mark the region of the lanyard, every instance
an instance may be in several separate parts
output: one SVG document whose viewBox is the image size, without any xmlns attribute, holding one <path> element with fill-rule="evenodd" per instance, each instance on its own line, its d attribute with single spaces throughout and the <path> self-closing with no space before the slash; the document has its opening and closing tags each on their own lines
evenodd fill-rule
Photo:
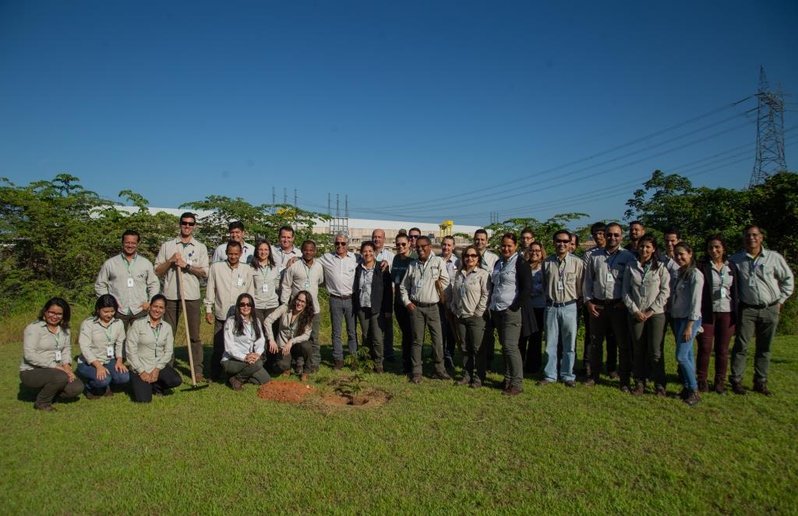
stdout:
<svg viewBox="0 0 798 516">
<path fill-rule="evenodd" d="M 162 322 L 159 322 L 154 328 L 150 324 L 150 328 L 155 338 L 155 344 L 154 349 L 155 355 L 157 358 L 158 354 L 158 348 L 160 337 L 161 328 Z"/>
<path fill-rule="evenodd" d="M 50 332 L 52 336 L 55 343 L 55 347 L 56 351 L 61 351 L 63 348 L 63 334 L 60 329 L 54 334 Z"/>
<path fill-rule="evenodd" d="M 114 340 L 113 335 L 114 332 L 112 331 L 113 327 L 115 321 L 113 319 L 110 324 L 109 324 L 107 328 L 105 327 L 100 323 L 101 328 L 102 327 L 107 340 L 108 345 L 109 345 L 113 344 Z"/>
<path fill-rule="evenodd" d="M 135 265 L 135 262 L 137 258 L 137 254 L 133 257 L 132 261 L 128 261 L 124 256 L 120 254 L 120 256 L 123 261 L 124 262 L 128 272 L 128 275 L 132 277 L 131 271 L 131 267 Z"/>
<path fill-rule="evenodd" d="M 647 275 L 650 272 L 651 268 L 651 262 L 650 260 L 644 264 L 642 269 L 643 271 L 642 278 L 641 282 L 644 283 Z"/>
</svg>

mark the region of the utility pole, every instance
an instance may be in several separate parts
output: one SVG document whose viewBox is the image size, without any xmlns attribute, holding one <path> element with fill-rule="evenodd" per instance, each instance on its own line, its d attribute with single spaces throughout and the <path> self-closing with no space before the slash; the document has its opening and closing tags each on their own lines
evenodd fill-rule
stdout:
<svg viewBox="0 0 798 516">
<path fill-rule="evenodd" d="M 774 92 L 770 91 L 764 67 L 760 66 L 759 88 L 756 95 L 758 99 L 757 118 L 757 131 L 755 163 L 748 188 L 761 184 L 771 175 L 787 170 L 784 148 L 784 107 L 783 96 L 780 91 Z"/>
</svg>

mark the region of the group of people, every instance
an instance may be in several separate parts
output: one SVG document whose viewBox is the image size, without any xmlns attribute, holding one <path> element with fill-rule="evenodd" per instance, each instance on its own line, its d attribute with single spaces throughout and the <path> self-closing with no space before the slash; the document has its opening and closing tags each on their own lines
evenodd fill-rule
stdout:
<svg viewBox="0 0 798 516">
<path fill-rule="evenodd" d="M 239 221 L 229 224 L 230 239 L 211 253 L 193 237 L 197 217 L 188 211 L 180 216 L 180 234 L 162 245 L 154 264 L 137 253 L 140 235 L 130 229 L 122 235 L 122 252 L 103 263 L 95 285 L 97 299 L 93 315 L 81 323 L 76 372 L 71 369 L 70 307 L 64 299 L 51 298 L 25 332 L 20 378 L 23 385 L 39 390 L 34 407 L 50 412 L 55 397 L 77 397 L 82 392 L 90 399 L 113 395 L 112 385 L 129 384 L 134 401 L 146 402 L 183 382 L 174 367 L 174 337 L 180 314 L 184 312 L 193 382 L 206 382 L 199 314 L 204 305 L 206 323 L 214 325 L 213 351 L 208 366 L 210 377 L 240 391 L 245 383 L 264 384 L 274 375 L 295 373 L 305 380 L 320 367 L 319 325 L 320 317 L 319 286 L 324 285 L 329 295 L 334 370 L 344 365 L 344 327 L 348 354 L 357 353 L 357 323 L 378 374 L 384 371 L 384 361 L 394 361 L 393 319 L 401 331 L 401 368 L 414 385 L 422 381 L 422 352 L 426 330 L 432 339 L 433 379 L 450 380 L 458 346 L 462 356 L 462 375 L 456 384 L 480 388 L 493 361 L 494 340 L 497 335 L 504 359 L 503 394 L 511 396 L 522 393 L 524 375 L 542 373 L 538 386 L 562 381 L 569 388 L 576 384 L 576 335 L 581 311 L 586 329 L 584 360 L 585 386 L 599 382 L 605 341 L 607 374 L 619 380 L 621 390 L 641 395 L 650 381 L 657 395 L 666 395 L 663 346 L 668 323 L 674 331 L 683 399 L 692 406 L 708 388 L 707 371 L 713 349 L 716 357 L 714 390 L 724 393 L 730 338 L 735 334 L 730 381 L 734 393 L 746 393 L 741 383 L 750 340 L 756 335 L 754 390 L 768 395 L 767 378 L 770 348 L 781 306 L 793 291 L 793 275 L 782 256 L 764 248 L 762 231 L 754 225 L 744 231 L 745 250 L 728 258 L 725 242 L 718 235 L 707 239 L 706 257 L 697 264 L 692 248 L 674 231 L 665 232 L 664 253 L 637 221 L 630 226 L 630 244 L 622 248 L 623 230 L 618 223 L 592 225 L 595 246 L 579 258 L 577 236 L 561 229 L 553 237 L 554 253 L 549 256 L 531 230 L 502 234 L 499 255 L 488 249 L 488 232 L 481 228 L 457 257 L 453 237 L 443 237 L 439 256 L 433 253 L 431 240 L 416 227 L 395 236 L 395 253 L 386 248 L 385 231 L 376 228 L 357 254 L 350 252 L 346 234 L 335 235 L 333 251 L 318 256 L 315 242 L 306 239 L 297 250 L 291 226 L 279 229 L 277 246 L 263 239 L 253 246 L 245 242 L 245 228 Z M 699 335 L 697 364 L 693 357 L 693 340 Z M 208 280 L 203 298 L 201 280 Z M 543 338 L 548 359 L 543 363 Z"/>
</svg>

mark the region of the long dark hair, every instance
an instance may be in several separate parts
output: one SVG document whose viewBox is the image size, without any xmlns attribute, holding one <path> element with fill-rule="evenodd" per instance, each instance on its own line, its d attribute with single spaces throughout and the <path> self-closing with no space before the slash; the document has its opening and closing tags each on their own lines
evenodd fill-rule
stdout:
<svg viewBox="0 0 798 516">
<path fill-rule="evenodd" d="M 234 327 L 234 335 L 244 335 L 244 321 L 241 313 L 240 306 L 241 301 L 245 299 L 250 303 L 251 311 L 250 320 L 255 330 L 256 340 L 261 338 L 261 330 L 260 328 L 261 324 L 259 320 L 255 315 L 255 303 L 253 297 L 248 293 L 242 293 L 237 298 L 234 309 L 234 316 L 235 320 Z"/>
<path fill-rule="evenodd" d="M 257 255 L 257 250 L 260 246 L 264 244 L 269 247 L 269 252 L 267 260 L 269 266 L 273 268 L 276 265 L 273 256 L 272 247 L 268 239 L 261 239 L 256 242 L 255 247 L 255 252 L 253 258 L 251 262 L 251 267 L 256 270 L 258 270 L 262 267 L 259 262 Z"/>
<path fill-rule="evenodd" d="M 303 334 L 306 330 L 307 326 L 312 323 L 313 318 L 315 314 L 315 305 L 311 295 L 306 289 L 298 292 L 290 299 L 289 310 L 294 306 L 296 299 L 299 295 L 304 294 L 306 302 L 305 307 L 299 316 L 297 331 L 298 334 Z"/>
<path fill-rule="evenodd" d="M 64 330 L 68 330 L 71 316 L 71 310 L 67 301 L 59 297 L 53 297 L 47 301 L 39 313 L 38 319 L 41 321 L 45 321 L 45 312 L 49 310 L 53 305 L 62 308 L 63 314 L 59 326 Z"/>
<path fill-rule="evenodd" d="M 118 310 L 119 306 L 117 301 L 115 297 L 110 294 L 104 294 L 99 296 L 95 303 L 94 314 L 95 317 L 99 317 L 100 310 L 104 308 L 114 308 L 115 313 Z"/>
<path fill-rule="evenodd" d="M 651 270 L 657 270 L 660 265 L 658 257 L 658 246 L 656 240 L 653 235 L 645 234 L 638 240 L 637 247 L 638 251 L 644 242 L 648 242 L 652 244 L 654 251 L 649 261 L 651 264 Z"/>
</svg>

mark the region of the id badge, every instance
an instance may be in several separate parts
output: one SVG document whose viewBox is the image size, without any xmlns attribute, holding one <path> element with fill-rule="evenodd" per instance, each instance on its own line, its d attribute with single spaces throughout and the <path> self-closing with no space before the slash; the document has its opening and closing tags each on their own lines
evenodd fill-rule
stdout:
<svg viewBox="0 0 798 516">
<path fill-rule="evenodd" d="M 62 351 L 60 350 L 56 350 L 55 353 L 55 361 L 57 362 L 61 362 L 62 358 Z"/>
<path fill-rule="evenodd" d="M 647 290 L 645 285 L 641 285 L 640 290 L 641 298 L 645 298 L 646 296 Z"/>
<path fill-rule="evenodd" d="M 113 358 L 114 356 L 114 347 L 110 345 L 108 347 L 107 345 L 106 352 L 107 358 Z"/>
<path fill-rule="evenodd" d="M 606 277 L 606 282 L 609 283 L 613 283 L 615 278 L 612 272 L 607 272 Z"/>
<path fill-rule="evenodd" d="M 565 290 L 564 283 L 561 281 L 557 283 L 557 290 L 559 291 L 563 291 Z"/>
<path fill-rule="evenodd" d="M 725 299 L 727 296 L 726 290 L 725 289 L 721 289 L 720 292 L 720 297 L 721 299 Z"/>
<path fill-rule="evenodd" d="M 262 291 L 263 293 L 267 293 L 268 291 L 268 284 L 264 283 L 262 286 Z"/>
<path fill-rule="evenodd" d="M 748 285 L 753 288 L 754 287 L 756 286 L 756 277 L 752 275 L 752 276 L 749 277 Z"/>
<path fill-rule="evenodd" d="M 243 286 L 243 278 L 240 277 L 240 275 L 237 279 L 236 283 L 237 287 L 239 287 Z"/>
<path fill-rule="evenodd" d="M 127 287 L 129 288 L 133 288 L 134 286 L 134 281 L 132 277 L 128 277 L 127 282 Z"/>
<path fill-rule="evenodd" d="M 307 279 L 304 284 L 304 289 L 307 290 L 310 288 L 310 283 Z"/>
</svg>

